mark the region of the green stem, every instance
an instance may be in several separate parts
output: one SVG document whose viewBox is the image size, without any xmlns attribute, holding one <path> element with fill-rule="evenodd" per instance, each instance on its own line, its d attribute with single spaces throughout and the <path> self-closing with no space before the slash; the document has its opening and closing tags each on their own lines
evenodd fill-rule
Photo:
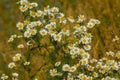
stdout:
<svg viewBox="0 0 120 80">
<path fill-rule="evenodd" d="M 31 80 L 31 76 L 30 78 L 31 74 L 30 76 L 31 70 L 31 63 L 30 63 L 27 70 L 28 74 L 28 76 L 29 80 Z M 28 55 L 27 62 L 30 62 L 31 56 L 31 52 L 30 54 L 31 50 L 30 48 L 28 51 Z"/>
</svg>

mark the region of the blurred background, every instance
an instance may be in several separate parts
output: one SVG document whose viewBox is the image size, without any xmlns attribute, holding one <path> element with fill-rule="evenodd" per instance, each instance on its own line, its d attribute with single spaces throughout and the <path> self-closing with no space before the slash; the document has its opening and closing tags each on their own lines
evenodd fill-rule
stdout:
<svg viewBox="0 0 120 80">
<path fill-rule="evenodd" d="M 28 0 L 34 2 L 32 1 L 38 2 L 39 6 L 39 7 L 43 8 L 43 7 L 48 5 L 52 6 L 56 6 L 60 8 L 60 10 L 66 14 L 67 16 L 74 15 L 76 16 L 80 14 L 83 14 L 88 18 L 86 19 L 95 18 L 101 21 L 101 24 L 93 29 L 92 30 L 93 37 L 91 54 L 92 54 L 92 57 L 97 58 L 101 58 L 99 57 L 105 56 L 105 52 L 108 51 L 116 51 L 120 50 L 120 40 L 116 42 L 112 42 L 112 39 L 117 35 L 119 38 L 120 36 L 120 0 Z M 7 42 L 7 41 L 11 34 L 16 33 L 17 31 L 16 27 L 16 23 L 21 20 L 22 20 L 21 14 L 16 3 L 16 2 L 20 0 L 0 0 L 0 73 L 9 71 L 8 70 L 7 65 L 7 63 L 11 61 L 10 58 L 15 51 L 12 47 L 11 49 L 10 46 Z"/>
</svg>

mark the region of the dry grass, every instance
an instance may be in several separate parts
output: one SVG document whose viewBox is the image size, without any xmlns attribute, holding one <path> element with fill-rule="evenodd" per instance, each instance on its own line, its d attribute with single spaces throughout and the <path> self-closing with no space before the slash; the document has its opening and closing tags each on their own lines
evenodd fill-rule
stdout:
<svg viewBox="0 0 120 80">
<path fill-rule="evenodd" d="M 101 21 L 101 25 L 97 26 L 96 28 L 92 29 L 93 38 L 92 47 L 91 53 L 93 57 L 98 58 L 105 56 L 105 52 L 108 51 L 115 51 L 120 50 L 120 41 L 118 42 L 114 42 L 113 44 L 112 40 L 116 34 L 117 35 L 120 37 L 120 0 L 52 0 L 54 1 L 49 0 L 36 0 L 38 1 L 39 1 L 41 8 L 46 5 L 51 4 L 49 5 L 54 5 L 60 7 L 60 8 L 66 15 L 71 16 L 69 15 L 74 15 L 76 16 L 80 14 L 84 14 L 88 19 L 91 18 L 96 18 L 100 20 Z M 10 45 L 7 42 L 8 37 L 9 39 L 10 34 L 12 34 L 16 32 L 15 23 L 18 21 L 22 20 L 18 7 L 15 3 L 15 0 L 0 0 L 0 73 L 4 71 L 5 72 L 8 74 L 9 74 L 7 67 L 7 63 L 11 61 L 11 58 L 13 54 L 15 54 L 16 51 L 11 48 L 10 49 Z M 39 65 L 37 66 L 40 66 L 45 62 L 41 62 L 43 61 L 38 59 L 40 58 L 35 58 L 36 61 L 38 61 Z M 41 75 L 42 76 L 45 74 L 40 73 Z M 41 77 L 42 79 L 40 80 L 43 80 L 43 78 Z M 40 60 L 41 63 L 39 63 Z M 35 71 L 34 69 L 33 71 Z"/>
</svg>

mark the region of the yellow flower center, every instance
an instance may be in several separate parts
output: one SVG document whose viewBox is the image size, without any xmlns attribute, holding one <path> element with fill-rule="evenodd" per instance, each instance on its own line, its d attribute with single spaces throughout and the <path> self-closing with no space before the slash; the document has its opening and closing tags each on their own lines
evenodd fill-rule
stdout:
<svg viewBox="0 0 120 80">
<path fill-rule="evenodd" d="M 52 70 L 52 73 L 55 74 L 57 73 L 56 70 Z"/>
<path fill-rule="evenodd" d="M 67 66 L 66 65 L 65 70 L 69 70 L 69 67 Z"/>
<path fill-rule="evenodd" d="M 45 32 L 43 30 L 42 34 L 45 35 Z"/>
<path fill-rule="evenodd" d="M 60 37 L 61 36 L 56 36 L 56 39 L 59 39 Z"/>
</svg>

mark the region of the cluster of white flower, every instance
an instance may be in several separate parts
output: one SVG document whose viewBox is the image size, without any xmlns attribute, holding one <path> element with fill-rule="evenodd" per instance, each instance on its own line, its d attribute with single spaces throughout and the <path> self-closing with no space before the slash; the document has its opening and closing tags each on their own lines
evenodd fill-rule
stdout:
<svg viewBox="0 0 120 80">
<path fill-rule="evenodd" d="M 107 54 L 105 55 L 110 56 L 114 56 L 116 54 L 114 52 L 110 51 L 105 53 Z"/>
<path fill-rule="evenodd" d="M 117 53 L 110 51 L 105 53 L 107 54 L 105 55 L 113 57 L 120 59 L 120 51 L 115 52 Z"/>
<path fill-rule="evenodd" d="M 13 57 L 13 61 L 16 62 L 20 60 L 21 56 L 21 55 L 22 54 L 18 53 L 14 56 Z"/>
<path fill-rule="evenodd" d="M 21 5 L 19 9 L 22 11 L 20 12 L 24 12 L 28 10 L 29 9 L 31 9 L 38 6 L 38 4 L 34 2 L 32 3 L 28 2 L 28 0 L 20 0 L 20 2 L 19 2 Z"/>
<path fill-rule="evenodd" d="M 8 68 L 12 69 L 16 67 L 16 66 L 15 62 L 19 61 L 21 57 L 21 55 L 22 54 L 18 53 L 14 56 L 13 57 L 13 62 L 12 62 L 8 64 Z"/>
<path fill-rule="evenodd" d="M 87 25 L 88 28 L 92 28 L 96 25 L 94 24 L 100 24 L 100 21 L 95 19 L 90 19 L 90 20 Z"/>
<path fill-rule="evenodd" d="M 25 66 L 30 65 L 30 62 L 25 62 L 24 64 Z"/>
<path fill-rule="evenodd" d="M 40 42 L 41 38 L 46 38 L 46 37 L 50 39 L 50 46 L 54 46 L 53 47 L 54 49 L 51 55 L 55 54 L 57 56 L 56 54 L 60 52 L 63 52 L 59 55 L 65 56 L 60 58 L 61 60 L 57 59 L 60 60 L 54 64 L 53 63 L 54 68 L 50 69 L 49 73 L 54 79 L 56 75 L 57 76 L 62 77 L 63 80 L 95 80 L 99 79 L 104 80 L 116 80 L 118 79 L 108 77 L 109 73 L 109 71 L 116 71 L 120 70 L 120 62 L 119 62 L 115 60 L 110 60 L 110 59 L 106 57 L 107 58 L 96 59 L 92 58 L 89 52 L 91 49 L 91 44 L 90 46 L 92 39 L 92 34 L 88 31 L 92 28 L 97 24 L 100 24 L 100 21 L 96 19 L 90 19 L 86 25 L 83 23 L 86 19 L 84 15 L 79 15 L 76 20 L 76 18 L 72 16 L 67 17 L 62 13 L 60 12 L 59 8 L 55 7 L 52 7 L 52 8 L 49 6 L 44 7 L 44 10 L 37 10 L 36 7 L 38 7 L 38 4 L 34 2 L 32 2 L 32 3 L 27 0 L 21 0 L 18 2 L 20 5 L 20 11 L 26 15 L 24 16 L 27 16 L 25 21 L 18 22 L 16 25 L 16 26 L 22 33 L 23 34 L 19 36 L 15 35 L 12 35 L 8 41 L 9 42 L 13 42 L 15 38 L 19 38 L 23 37 L 25 39 L 26 43 L 26 45 L 22 44 L 18 44 L 17 48 L 20 49 L 22 49 L 26 47 L 29 49 L 30 48 L 31 50 L 34 49 L 29 47 L 31 47 L 38 45 L 39 48 L 41 46 Z M 15 68 L 16 66 L 15 62 L 17 62 L 21 59 L 22 55 L 19 53 L 18 53 L 14 56 L 13 57 L 13 62 L 9 63 L 8 66 L 11 69 Z M 120 52 L 115 53 L 111 51 L 105 53 L 107 54 L 105 55 L 114 57 L 120 60 Z M 23 63 L 24 66 L 30 66 L 31 62 L 30 63 L 29 59 L 26 59 L 26 62 Z M 18 73 L 13 73 L 13 80 L 18 80 Z M 8 78 L 5 74 L 0 78 L 4 80 Z M 37 78 L 33 78 L 36 80 L 37 80 Z M 52 62 L 54 63 L 56 60 Z M 49 46 L 45 45 L 48 47 L 50 47 Z M 63 46 L 62 48 L 61 45 L 63 45 Z M 33 40 L 34 44 L 32 42 Z M 64 44 L 66 45 L 64 46 L 63 44 Z M 30 50 L 29 53 L 30 55 Z M 70 57 L 65 57 L 68 56 Z M 67 61 L 62 61 L 65 60 Z"/>
<path fill-rule="evenodd" d="M 83 75 L 82 73 L 77 76 L 77 77 L 82 80 L 92 80 L 93 78 L 84 74 Z"/>
<path fill-rule="evenodd" d="M 13 40 L 17 37 L 16 33 L 15 35 L 11 35 L 11 36 L 8 41 L 9 42 L 13 42 Z"/>
<path fill-rule="evenodd" d="M 22 55 L 19 53 L 17 53 L 17 55 L 16 53 L 14 57 L 13 55 L 13 62 L 12 62 L 8 64 L 8 68 L 13 69 L 16 67 L 15 61 L 16 62 L 20 61 Z M 18 76 L 19 74 L 15 72 L 13 73 L 12 74 L 12 80 L 18 80 Z"/>
<path fill-rule="evenodd" d="M 11 35 L 11 36 L 8 41 L 9 42 L 13 42 L 17 37 L 18 39 L 24 37 L 22 35 L 18 35 L 14 34 L 15 35 Z"/>
<path fill-rule="evenodd" d="M 119 41 L 120 39 L 117 35 L 113 38 L 113 40 L 111 41 L 116 42 L 114 41 Z"/>
<path fill-rule="evenodd" d="M 5 80 L 9 78 L 8 77 L 6 74 L 2 74 L 1 79 L 1 80 Z"/>
<path fill-rule="evenodd" d="M 100 79 L 103 80 L 117 80 L 119 79 L 112 78 L 108 76 L 105 78 Z"/>
</svg>

